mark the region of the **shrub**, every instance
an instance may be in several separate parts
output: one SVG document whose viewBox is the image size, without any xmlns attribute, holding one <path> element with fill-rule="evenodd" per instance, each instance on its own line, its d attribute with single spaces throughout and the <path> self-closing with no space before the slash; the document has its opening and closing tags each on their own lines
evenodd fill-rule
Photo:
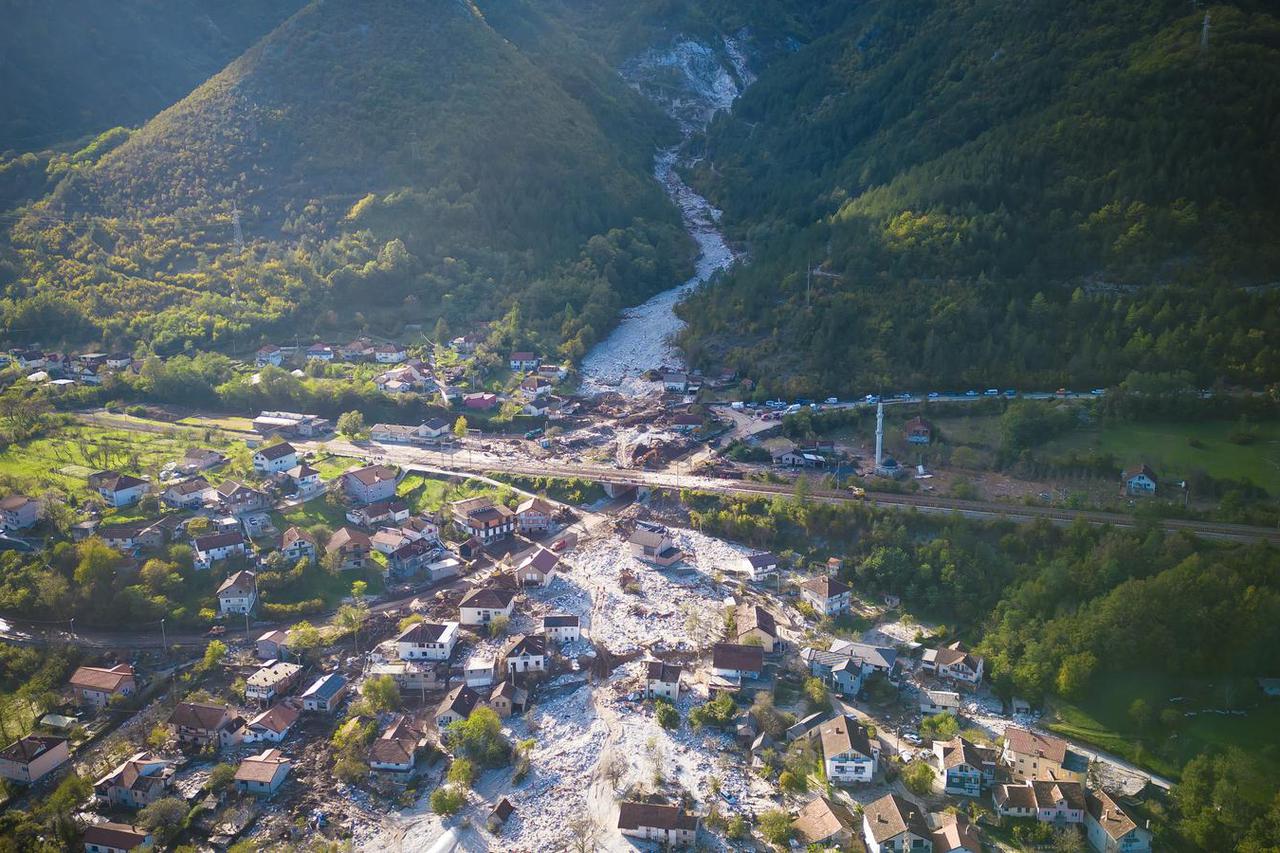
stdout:
<svg viewBox="0 0 1280 853">
<path fill-rule="evenodd" d="M 663 727 L 669 729 L 674 729 L 678 728 L 680 720 L 679 714 L 675 707 L 669 702 L 662 700 L 657 700 L 655 710 L 655 716 L 659 724 Z"/>
<path fill-rule="evenodd" d="M 784 811 L 775 809 L 764 813 L 760 816 L 759 823 L 762 835 L 767 841 L 780 847 L 786 847 L 794 832 L 790 816 Z"/>
<path fill-rule="evenodd" d="M 430 804 L 434 813 L 444 816 L 449 816 L 459 811 L 465 803 L 465 795 L 451 785 L 447 785 L 437 788 L 430 797 Z"/>
<path fill-rule="evenodd" d="M 932 791 L 934 776 L 932 768 L 924 762 L 917 760 L 908 764 L 904 770 L 902 776 L 904 783 L 909 790 L 919 795 L 927 795 Z"/>
</svg>

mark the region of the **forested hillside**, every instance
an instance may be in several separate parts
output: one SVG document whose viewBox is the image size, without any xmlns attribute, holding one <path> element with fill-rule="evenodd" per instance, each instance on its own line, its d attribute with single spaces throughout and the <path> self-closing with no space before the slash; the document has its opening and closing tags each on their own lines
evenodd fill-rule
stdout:
<svg viewBox="0 0 1280 853">
<path fill-rule="evenodd" d="M 113 126 L 139 124 L 179 100 L 305 4 L 303 0 L 61 0 L 4 0 L 0 5 L 0 78 L 5 81 L 4 97 L 0 99 L 0 151 L 32 151 L 98 133 Z"/>
<path fill-rule="evenodd" d="M 2 308 L 12 339 L 55 330 L 113 341 L 149 340 L 162 353 L 193 343 L 242 348 L 262 332 L 310 337 L 366 327 L 396 334 L 409 322 L 461 327 L 518 309 L 535 341 L 575 355 L 610 323 L 617 310 L 680 278 L 689 253 L 675 213 L 648 174 L 654 142 L 669 130 L 662 118 L 590 55 L 542 67 L 555 53 L 524 50 L 489 24 L 477 6 L 440 0 L 401 0 L 371 4 L 337 0 L 308 6 L 187 97 L 133 133 L 120 132 L 77 160 L 49 197 L 33 207 L 13 229 L 12 298 Z M 554 31 L 531 4 L 519 4 L 525 18 Z M 234 212 L 238 210 L 245 248 L 237 247 Z"/>
<path fill-rule="evenodd" d="M 1280 185 L 1280 23 L 1266 4 L 1247 1 L 1195 9 L 1178 0 L 1136 4 L 985 1 L 959 4 L 873 0 L 858 4 L 826 4 L 812 13 L 813 40 L 768 65 L 729 115 L 714 124 L 693 180 L 725 209 L 725 220 L 748 250 L 752 262 L 686 306 L 690 353 L 708 362 L 722 356 L 776 390 L 844 390 L 886 383 L 1102 383 L 1130 371 L 1191 368 L 1199 379 L 1257 383 L 1279 379 L 1280 294 L 1264 286 L 1280 276 L 1280 203 L 1270 188 Z"/>
</svg>

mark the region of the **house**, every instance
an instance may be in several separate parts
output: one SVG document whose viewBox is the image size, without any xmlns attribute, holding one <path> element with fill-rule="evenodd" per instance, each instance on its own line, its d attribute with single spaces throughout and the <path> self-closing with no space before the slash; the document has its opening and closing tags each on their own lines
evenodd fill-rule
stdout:
<svg viewBox="0 0 1280 853">
<path fill-rule="evenodd" d="M 938 827 L 932 832 L 932 853 L 983 853 L 984 847 L 978 827 L 961 813 L 940 815 Z"/>
<path fill-rule="evenodd" d="M 381 524 L 392 524 L 407 520 L 411 513 L 407 503 L 398 499 L 392 499 L 378 502 L 354 508 L 346 513 L 347 520 L 354 524 L 371 527 Z"/>
<path fill-rule="evenodd" d="M 1020 783 L 1001 783 L 994 788 L 993 799 L 998 814 L 1010 817 L 1034 817 L 1041 822 L 1061 825 L 1083 823 L 1086 805 L 1084 788 L 1081 783 L 1073 781 L 1054 781 L 1028 780 Z"/>
<path fill-rule="evenodd" d="M 268 661 L 247 679 L 244 693 L 246 700 L 257 700 L 260 704 L 265 706 L 286 693 L 297 680 L 303 668 L 301 665 L 282 661 Z"/>
<path fill-rule="evenodd" d="M 243 535 L 238 531 L 231 531 L 200 536 L 193 540 L 194 558 L 193 564 L 195 569 L 208 570 L 216 562 L 234 557 L 243 557 L 246 553 L 246 544 Z M 241 610 L 235 612 L 248 612 Z"/>
<path fill-rule="evenodd" d="M 127 664 L 119 664 L 109 668 L 82 666 L 76 669 L 69 682 L 74 700 L 78 705 L 99 708 L 106 706 L 112 699 L 118 696 L 125 697 L 133 695 L 137 688 L 137 683 L 133 667 Z"/>
<path fill-rule="evenodd" d="M 193 473 L 213 469 L 226 463 L 227 457 L 223 454 L 215 450 L 204 448 L 190 448 L 185 451 L 183 458 L 178 464 L 179 469 L 186 473 Z"/>
<path fill-rule="evenodd" d="M 420 539 L 407 542 L 388 555 L 387 576 L 403 577 L 417 573 L 426 564 L 432 581 L 445 577 L 456 575 L 458 562 L 451 558 L 429 563 L 432 558 L 438 556 L 440 551 L 438 542 L 434 540 Z"/>
<path fill-rule="evenodd" d="M 458 638 L 459 622 L 448 621 L 442 623 L 420 622 L 411 625 L 399 634 L 396 640 L 398 658 L 404 660 L 449 660 L 451 656 Z"/>
<path fill-rule="evenodd" d="M 831 576 L 819 576 L 807 580 L 800 585 L 801 598 L 812 606 L 819 614 L 832 616 L 849 610 L 851 597 L 851 587 Z"/>
<path fill-rule="evenodd" d="M 542 617 L 542 635 L 549 641 L 563 643 L 576 642 L 581 638 L 580 627 L 580 619 L 577 615 L 565 614 L 547 614 Z"/>
<path fill-rule="evenodd" d="M 388 556 L 403 547 L 411 541 L 405 534 L 395 528 L 381 528 L 371 538 L 371 545 L 373 550 Z"/>
<path fill-rule="evenodd" d="M 826 466 L 826 458 L 818 454 L 799 450 L 790 450 L 779 455 L 775 461 L 776 465 L 798 468 L 821 468 Z"/>
<path fill-rule="evenodd" d="M 372 775 L 404 783 L 414 774 L 418 757 L 428 744 L 423 726 L 417 719 L 403 714 L 397 714 L 378 738 L 370 745 L 368 759 Z"/>
<path fill-rule="evenodd" d="M 317 342 L 310 345 L 304 350 L 304 355 L 307 360 L 332 361 L 335 357 L 335 353 L 334 349 L 331 345 Z"/>
<path fill-rule="evenodd" d="M 940 678 L 958 681 L 974 685 L 982 682 L 984 662 L 982 657 L 975 655 L 966 648 L 963 643 L 957 641 L 940 648 L 924 650 L 922 661 L 922 669 L 933 672 Z"/>
<path fill-rule="evenodd" d="M 270 796 L 277 792 L 284 782 L 291 768 L 291 763 L 278 749 L 270 748 L 259 755 L 251 756 L 244 759 L 237 769 L 234 780 L 237 791 L 262 796 Z"/>
<path fill-rule="evenodd" d="M 761 646 L 724 643 L 717 643 L 713 646 L 712 665 L 712 672 L 716 675 L 735 681 L 747 678 L 758 678 L 763 670 L 763 650 Z"/>
<path fill-rule="evenodd" d="M 523 379 L 519 386 L 519 393 L 524 397 L 531 400 L 539 398 L 551 391 L 553 386 L 551 382 L 536 374 L 531 374 Z"/>
<path fill-rule="evenodd" d="M 371 538 L 364 533 L 349 526 L 342 526 L 330 538 L 325 549 L 327 555 L 336 555 L 337 567 L 339 571 L 343 571 L 363 569 L 368 561 L 372 548 Z"/>
<path fill-rule="evenodd" d="M 898 652 L 892 648 L 842 640 L 837 640 L 832 643 L 830 651 L 845 655 L 861 664 L 864 676 L 878 672 L 892 682 L 896 682 L 898 671 Z"/>
<path fill-rule="evenodd" d="M 120 524 L 102 525 L 97 530 L 97 535 L 109 546 L 123 553 L 130 553 L 142 549 L 157 549 L 167 541 L 167 532 L 152 519 Z"/>
<path fill-rule="evenodd" d="M 283 351 L 278 345 L 270 344 L 266 344 L 257 350 L 254 364 L 258 367 L 263 367 L 269 364 L 277 367 L 281 366 L 283 362 Z"/>
<path fill-rule="evenodd" d="M 21 530 L 34 526 L 39 519 L 41 504 L 36 500 L 20 494 L 11 494 L 0 500 L 0 520 L 5 530 Z"/>
<path fill-rule="evenodd" d="M 1144 464 L 1136 468 L 1125 470 L 1122 475 L 1122 482 L 1125 488 L 1125 492 L 1130 495 L 1153 495 L 1157 492 L 1158 480 L 1156 474 L 1148 465 Z"/>
<path fill-rule="evenodd" d="M 736 607 L 737 642 L 741 644 L 759 644 L 766 653 L 773 653 L 779 641 L 775 616 L 761 606 L 743 604 Z"/>
<path fill-rule="evenodd" d="M 508 507 L 487 497 L 477 497 L 450 503 L 450 510 L 453 520 L 468 536 L 477 538 L 486 545 L 510 535 L 516 530 L 516 516 Z"/>
<path fill-rule="evenodd" d="M 879 751 L 878 747 L 871 742 L 866 730 L 853 717 L 842 715 L 819 725 L 818 735 L 822 748 L 826 776 L 832 783 L 841 784 L 870 782 L 876 773 Z"/>
<path fill-rule="evenodd" d="M 287 529 L 282 536 L 279 550 L 283 557 L 293 565 L 303 558 L 314 565 L 317 553 L 317 545 L 313 535 L 298 527 L 294 526 Z"/>
<path fill-rule="evenodd" d="M 907 442 L 913 444 L 921 444 L 926 445 L 930 443 L 932 430 L 931 425 L 921 417 L 917 416 L 906 422 L 904 426 L 904 436 Z"/>
<path fill-rule="evenodd" d="M 862 826 L 864 842 L 869 853 L 887 853 L 891 851 L 919 851 L 929 853 L 932 846 L 931 832 L 922 809 L 914 803 L 896 794 L 889 794 L 864 806 Z"/>
<path fill-rule="evenodd" d="M 1152 846 L 1152 833 L 1146 827 L 1137 825 L 1105 790 L 1085 791 L 1086 810 L 1084 819 L 1087 839 L 1097 853 L 1150 853 Z"/>
<path fill-rule="evenodd" d="M 166 505 L 180 509 L 197 509 L 204 505 L 206 495 L 214 489 L 204 477 L 193 477 L 182 481 L 168 485 L 161 495 L 161 499 Z"/>
<path fill-rule="evenodd" d="M 622 802 L 619 807 L 618 830 L 625 836 L 674 847 L 692 846 L 696 840 L 701 820 L 677 806 L 630 802 Z"/>
<path fill-rule="evenodd" d="M 463 406 L 468 409 L 479 411 L 487 411 L 493 409 L 499 402 L 497 395 L 489 392 L 475 392 L 464 394 L 462 398 Z"/>
<path fill-rule="evenodd" d="M 478 653 L 472 655 L 463 666 L 464 684 L 471 688 L 488 687 L 494 683 L 497 666 L 497 661 L 495 657 Z"/>
<path fill-rule="evenodd" d="M 370 504 L 393 499 L 395 495 L 400 472 L 394 465 L 370 465 L 345 472 L 342 476 L 343 488 L 352 499 L 364 504 Z"/>
<path fill-rule="evenodd" d="M 672 425 L 677 432 L 686 433 L 694 432 L 703 425 L 703 418 L 699 415 L 688 413 L 676 414 L 672 419 Z"/>
<path fill-rule="evenodd" d="M 801 660 L 808 665 L 812 675 L 821 679 L 838 693 L 845 696 L 855 696 L 861 689 L 863 678 L 863 669 L 861 663 L 848 655 L 809 647 L 801 650 Z"/>
<path fill-rule="evenodd" d="M 154 841 L 152 834 L 142 827 L 107 821 L 91 824 L 85 827 L 82 840 L 85 853 L 126 853 L 144 847 L 150 849 Z"/>
<path fill-rule="evenodd" d="M 772 554 L 768 552 L 746 555 L 743 559 L 746 573 L 750 580 L 759 582 L 777 574 L 778 568 L 778 559 Z"/>
<path fill-rule="evenodd" d="M 253 717 L 246 723 L 243 740 L 247 743 L 258 742 L 280 743 L 285 739 L 300 715 L 299 707 L 289 701 L 283 701 L 275 704 Z"/>
<path fill-rule="evenodd" d="M 678 700 L 681 687 L 682 666 L 656 661 L 647 661 L 645 694 L 647 698 L 664 698 L 674 703 Z"/>
<path fill-rule="evenodd" d="M 852 841 L 859 828 L 856 818 L 846 807 L 831 800 L 824 796 L 819 796 L 810 802 L 800 810 L 793 822 L 793 827 L 798 841 L 804 846 L 815 845 L 821 848 L 836 847 L 843 849 L 852 849 Z"/>
<path fill-rule="evenodd" d="M 661 377 L 662 384 L 666 393 L 678 393 L 682 394 L 688 391 L 689 383 L 689 377 L 687 373 L 670 371 L 663 371 Z"/>
<path fill-rule="evenodd" d="M 295 435 L 299 437 L 308 438 L 327 433 L 332 429 L 329 420 L 315 415 L 278 411 L 264 411 L 253 420 L 253 430 L 264 436 L 275 434 Z"/>
<path fill-rule="evenodd" d="M 959 715 L 960 701 L 960 694 L 953 691 L 946 691 L 927 689 L 921 691 L 921 696 L 919 705 L 921 713 L 925 715 L 933 715 L 941 713 L 946 713 L 955 716 Z"/>
<path fill-rule="evenodd" d="M 118 508 L 128 506 L 139 501 L 147 492 L 150 486 L 147 482 L 131 475 L 108 471 L 91 475 L 89 485 L 110 506 Z"/>
<path fill-rule="evenodd" d="M 513 371 L 525 372 L 537 370 L 541 362 L 540 358 L 535 353 L 528 351 L 519 351 L 510 353 L 509 362 L 509 368 Z"/>
<path fill-rule="evenodd" d="M 1026 780 L 1074 781 L 1082 783 L 1086 780 L 1089 758 L 1070 749 L 1069 745 L 1062 739 L 1010 725 L 1005 729 L 1003 746 L 1000 757 L 1001 763 L 1008 767 L 1012 778 L 1019 782 Z"/>
<path fill-rule="evenodd" d="M 498 616 L 509 618 L 513 609 L 515 594 L 513 590 L 494 587 L 480 587 L 473 589 L 464 596 L 459 605 L 459 620 L 462 625 L 472 626 L 488 624 L 494 618 Z"/>
<path fill-rule="evenodd" d="M 449 434 L 452 424 L 437 416 L 426 421 L 418 427 L 418 433 L 422 438 L 429 439 L 439 439 Z"/>
<path fill-rule="evenodd" d="M 283 659 L 287 657 L 289 652 L 288 645 L 288 632 L 278 629 L 265 632 L 256 640 L 256 654 L 259 659 L 265 661 Z"/>
<path fill-rule="evenodd" d="M 406 361 L 407 355 L 405 348 L 397 344 L 383 344 L 377 346 L 373 349 L 374 361 L 381 364 L 394 364 Z"/>
<path fill-rule="evenodd" d="M 673 540 L 664 526 L 638 520 L 636 527 L 629 540 L 631 554 L 634 558 L 663 567 L 672 565 L 683 558 L 682 552 L 676 547 Z"/>
<path fill-rule="evenodd" d="M 66 738 L 35 735 L 28 735 L 17 740 L 0 751 L 0 777 L 24 784 L 34 783 L 66 762 L 69 758 L 68 742 Z"/>
<path fill-rule="evenodd" d="M 442 732 L 451 724 L 467 719 L 475 707 L 480 701 L 480 695 L 470 687 L 464 684 L 455 687 L 448 692 L 437 709 L 435 718 L 438 729 Z"/>
<path fill-rule="evenodd" d="M 366 337 L 359 337 L 346 344 L 339 347 L 338 354 L 343 360 L 352 361 L 358 361 L 372 356 L 374 347 L 373 341 Z"/>
<path fill-rule="evenodd" d="M 217 592 L 220 613 L 224 616 L 232 613 L 241 614 L 249 613 L 256 602 L 257 596 L 256 576 L 254 572 L 246 570 L 237 572 L 226 579 L 220 586 Z"/>
<path fill-rule="evenodd" d="M 177 705 L 168 719 L 168 723 L 181 744 L 216 748 L 237 742 L 242 721 L 232 713 L 232 709 L 228 706 L 196 702 L 182 702 Z"/>
<path fill-rule="evenodd" d="M 958 736 L 949 741 L 935 741 L 933 745 L 935 774 L 939 777 L 947 794 L 962 796 L 979 797 L 984 789 L 994 785 L 996 772 L 996 750 L 978 746 L 963 738 Z"/>
<path fill-rule="evenodd" d="M 447 685 L 449 681 L 449 666 L 442 662 L 391 661 L 371 664 L 368 673 L 369 677 L 390 676 L 402 691 L 423 691 L 439 689 Z"/>
<path fill-rule="evenodd" d="M 286 475 L 294 484 L 297 490 L 304 495 L 310 494 L 319 488 L 322 483 L 320 471 L 305 463 L 301 463 L 287 469 Z"/>
<path fill-rule="evenodd" d="M 530 553 L 521 558 L 515 567 L 515 573 L 518 583 L 523 587 L 547 587 L 553 582 L 560 559 L 554 552 L 540 546 L 536 546 Z"/>
<path fill-rule="evenodd" d="M 214 493 L 213 498 L 223 511 L 236 516 L 259 511 L 268 508 L 271 502 L 270 498 L 263 492 L 234 480 L 228 480 L 220 484 Z"/>
<path fill-rule="evenodd" d="M 545 533 L 551 527 L 556 511 L 554 506 L 548 501 L 540 497 L 534 497 L 521 502 L 518 506 L 516 512 L 517 521 L 520 532 L 524 534 L 535 533 Z"/>
<path fill-rule="evenodd" d="M 536 671 L 541 672 L 546 670 L 546 651 L 545 640 L 542 636 L 518 634 L 508 639 L 504 644 L 499 656 L 503 663 L 503 668 L 508 674 L 512 674 Z"/>
<path fill-rule="evenodd" d="M 517 687 L 512 680 L 504 680 L 495 686 L 491 692 L 487 703 L 500 717 L 505 719 L 516 713 L 523 713 L 528 703 L 528 692 L 525 688 Z"/>
<path fill-rule="evenodd" d="M 316 679 L 301 695 L 303 709 L 307 711 L 325 713 L 331 713 L 336 709 L 348 692 L 349 687 L 346 678 L 338 672 L 332 672 L 323 675 Z"/>
</svg>

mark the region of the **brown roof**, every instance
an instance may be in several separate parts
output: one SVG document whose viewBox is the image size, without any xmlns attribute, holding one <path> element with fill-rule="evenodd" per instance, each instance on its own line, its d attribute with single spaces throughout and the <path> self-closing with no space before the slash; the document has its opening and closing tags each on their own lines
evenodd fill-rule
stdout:
<svg viewBox="0 0 1280 853">
<path fill-rule="evenodd" d="M 933 853 L 950 853 L 957 850 L 982 851 L 983 847 L 978 828 L 962 815 L 942 815 L 941 824 L 932 834 Z"/>
<path fill-rule="evenodd" d="M 119 664 L 110 668 L 106 668 L 83 666 L 78 668 L 73 674 L 70 680 L 70 686 L 99 691 L 114 692 L 120 688 L 123 683 L 134 678 L 134 671 L 131 665 L 125 664 Z"/>
<path fill-rule="evenodd" d="M 109 822 L 87 825 L 83 834 L 83 840 L 86 845 L 96 845 L 103 847 L 130 850 L 143 844 L 147 841 L 149 834 L 144 828 L 124 824 Z"/>
<path fill-rule="evenodd" d="M 1034 793 L 1034 798 L 1038 808 L 1052 808 L 1060 801 L 1065 801 L 1067 808 L 1084 811 L 1086 806 L 1083 786 L 1079 782 L 1063 781 L 1033 781 L 1029 784 Z"/>
<path fill-rule="evenodd" d="M 184 702 L 177 705 L 167 721 L 172 725 L 208 731 L 216 729 L 221 723 L 230 710 L 227 706 L 190 702 Z"/>
<path fill-rule="evenodd" d="M 536 546 L 532 553 L 524 558 L 517 566 L 518 570 L 524 570 L 531 567 L 544 575 L 548 574 L 558 566 L 560 558 L 549 550 L 540 546 Z"/>
<path fill-rule="evenodd" d="M 905 832 L 909 831 L 920 837 L 928 839 L 931 834 L 921 809 L 914 803 L 896 794 L 890 794 L 864 806 L 864 820 L 875 842 L 881 844 Z"/>
<path fill-rule="evenodd" d="M 545 655 L 545 640 L 542 636 L 518 634 L 512 637 L 503 645 L 500 655 L 503 659 L 513 656 L 534 656 Z"/>
<path fill-rule="evenodd" d="M 646 678 L 650 681 L 657 681 L 665 683 L 679 683 L 683 667 L 659 661 L 648 661 Z"/>
<path fill-rule="evenodd" d="M 628 802 L 622 802 L 620 806 L 618 829 L 635 829 L 647 827 L 696 831 L 698 824 L 698 818 L 675 806 Z"/>
<path fill-rule="evenodd" d="M 123 491 L 140 486 L 145 486 L 146 482 L 136 477 L 126 474 L 117 474 L 116 476 L 106 478 L 100 485 L 109 491 L 116 492 Z"/>
<path fill-rule="evenodd" d="M 1065 761 L 1068 745 L 1062 739 L 1016 727 L 1011 726 L 1006 728 L 1004 734 L 1007 748 L 1014 753 L 1028 756 L 1041 757 L 1060 764 Z"/>
<path fill-rule="evenodd" d="M 542 623 L 544 628 L 565 627 L 577 627 L 580 623 L 580 619 L 577 615 L 565 614 L 548 614 L 543 616 Z"/>
<path fill-rule="evenodd" d="M 0 502 L 0 510 L 18 510 L 34 500 L 26 496 L 18 494 L 15 494 L 4 497 Z"/>
<path fill-rule="evenodd" d="M 491 814 L 500 821 L 505 821 L 515 812 L 515 808 L 507 798 L 503 797 L 492 809 Z"/>
<path fill-rule="evenodd" d="M 820 725 L 819 730 L 824 756 L 830 758 L 850 753 L 854 753 L 870 758 L 874 756 L 867 732 L 855 719 L 846 715 L 842 715 Z"/>
<path fill-rule="evenodd" d="M 167 490 L 174 492 L 179 495 L 189 495 L 207 490 L 211 487 L 208 481 L 203 477 L 195 477 L 184 481 L 170 485 Z"/>
<path fill-rule="evenodd" d="M 1031 786 L 1023 784 L 1002 783 L 996 786 L 993 796 L 995 804 L 1002 808 L 1035 809 L 1036 805 L 1035 793 Z"/>
<path fill-rule="evenodd" d="M 540 497 L 533 497 L 520 503 L 517 508 L 517 513 L 521 514 L 532 511 L 551 516 L 555 515 L 556 511 L 555 507 L 546 500 Z"/>
<path fill-rule="evenodd" d="M 468 717 L 475 706 L 480 700 L 479 694 L 471 688 L 465 685 L 459 685 L 446 694 L 436 712 L 437 717 L 451 711 L 464 718 Z"/>
<path fill-rule="evenodd" d="M 278 749 L 268 749 L 260 755 L 247 757 L 241 763 L 235 774 L 235 780 L 240 781 L 258 782 L 268 784 L 274 780 L 280 768 L 289 769 L 290 763 Z"/>
<path fill-rule="evenodd" d="M 411 625 L 399 634 L 396 642 L 411 642 L 422 643 L 438 641 L 450 626 L 442 623 L 418 622 Z"/>
<path fill-rule="evenodd" d="M 65 738 L 47 736 L 29 735 L 14 742 L 0 751 L 0 758 L 20 764 L 26 764 L 59 745 L 67 743 Z"/>
<path fill-rule="evenodd" d="M 830 598 L 850 591 L 850 587 L 839 580 L 825 576 L 818 576 L 805 581 L 800 585 L 804 589 L 809 590 L 825 598 Z"/>
<path fill-rule="evenodd" d="M 314 537 L 306 531 L 298 527 L 294 526 L 287 529 L 282 536 L 282 548 L 287 548 L 300 541 L 304 541 L 314 545 L 315 541 Z"/>
<path fill-rule="evenodd" d="M 1087 791 L 1085 795 L 1086 807 L 1089 814 L 1111 838 L 1118 840 L 1137 828 L 1137 824 L 1131 819 L 1105 790 L 1099 789 L 1095 791 Z"/>
<path fill-rule="evenodd" d="M 773 614 L 758 605 L 751 605 L 738 607 L 736 617 L 738 634 L 741 635 L 758 628 L 769 636 L 774 638 L 778 636 L 776 621 Z"/>
<path fill-rule="evenodd" d="M 372 465 L 348 471 L 346 474 L 366 486 L 370 486 L 390 480 L 395 480 L 398 476 L 398 470 L 395 466 L 381 465 Z"/>
<path fill-rule="evenodd" d="M 217 591 L 219 595 L 228 594 L 232 595 L 252 593 L 256 587 L 256 576 L 254 572 L 247 570 L 241 570 L 230 576 L 221 584 Z"/>
<path fill-rule="evenodd" d="M 504 609 L 515 597 L 514 591 L 507 589 L 484 587 L 480 587 L 472 590 L 466 594 L 459 604 L 460 607 L 471 607 L 493 609 Z"/>
<path fill-rule="evenodd" d="M 939 666 L 952 666 L 958 663 L 964 662 L 966 666 L 975 671 L 981 658 L 972 654 L 961 642 L 957 641 L 935 650 L 934 659 Z"/>
<path fill-rule="evenodd" d="M 984 765 L 994 763 L 995 759 L 994 750 L 978 746 L 963 738 L 959 736 L 944 744 L 942 763 L 944 769 L 951 769 L 962 764 L 966 764 L 980 771 Z"/>
<path fill-rule="evenodd" d="M 1123 479 L 1128 480 L 1140 475 L 1145 475 L 1154 482 L 1158 482 L 1157 474 L 1147 464 L 1143 464 L 1137 467 L 1128 469 L 1124 471 Z"/>
<path fill-rule="evenodd" d="M 343 526 L 333 533 L 326 546 L 326 552 L 331 553 L 338 550 L 347 550 L 352 548 L 363 549 L 371 549 L 371 539 L 367 534 L 348 526 Z"/>
<path fill-rule="evenodd" d="M 760 646 L 725 643 L 718 643 L 713 646 L 713 667 L 719 669 L 727 669 L 758 672 L 763 670 L 763 650 Z"/>
<path fill-rule="evenodd" d="M 826 840 L 840 832 L 854 832 L 858 824 L 851 812 L 843 806 L 823 796 L 819 796 L 801 809 L 794 820 L 793 825 L 802 843 L 807 844 L 817 844 Z"/>
<path fill-rule="evenodd" d="M 296 449 L 286 442 L 276 444 L 261 448 L 256 451 L 256 454 L 261 456 L 270 461 L 282 458 L 291 454 L 296 454 Z"/>
<path fill-rule="evenodd" d="M 248 721 L 249 727 L 260 727 L 277 734 L 285 732 L 296 722 L 300 715 L 300 711 L 290 703 L 280 702 Z"/>
</svg>

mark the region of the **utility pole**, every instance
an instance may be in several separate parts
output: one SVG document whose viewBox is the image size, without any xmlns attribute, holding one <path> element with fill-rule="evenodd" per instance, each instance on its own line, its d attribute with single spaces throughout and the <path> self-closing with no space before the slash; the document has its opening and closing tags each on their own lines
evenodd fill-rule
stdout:
<svg viewBox="0 0 1280 853">
<path fill-rule="evenodd" d="M 168 651 L 167 638 L 165 630 L 165 620 L 163 617 L 160 621 L 160 625 L 162 636 L 162 650 L 166 657 L 168 656 Z"/>
</svg>

